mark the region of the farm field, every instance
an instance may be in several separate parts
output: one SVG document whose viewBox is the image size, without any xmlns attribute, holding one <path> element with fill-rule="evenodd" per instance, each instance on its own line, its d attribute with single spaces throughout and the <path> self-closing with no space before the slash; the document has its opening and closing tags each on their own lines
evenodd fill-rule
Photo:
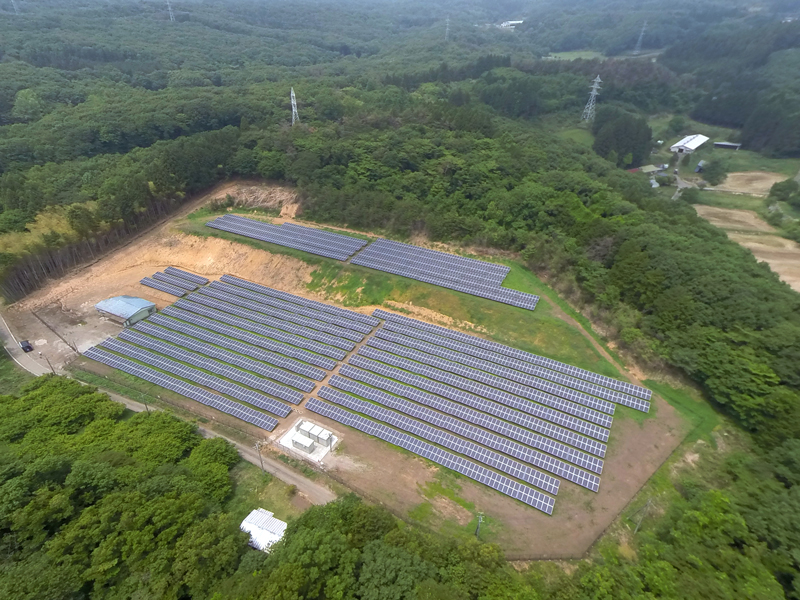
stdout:
<svg viewBox="0 0 800 600">
<path fill-rule="evenodd" d="M 620 377 L 619 366 L 609 350 L 587 333 L 549 295 L 547 287 L 509 255 L 486 258 L 508 265 L 510 272 L 504 285 L 543 297 L 533 312 L 403 278 L 206 228 L 207 209 L 179 217 L 73 276 L 30 296 L 8 313 L 12 327 L 34 331 L 38 347 L 57 349 L 62 366 L 106 380 L 117 389 L 151 398 L 176 412 L 242 440 L 263 438 L 265 434 L 256 427 L 87 358 L 75 356 L 62 339 L 75 343 L 82 352 L 119 330 L 96 315 L 92 306 L 101 298 L 123 293 L 152 299 L 161 310 L 176 300 L 168 294 L 141 286 L 137 280 L 172 265 L 214 280 L 227 273 L 281 290 L 367 314 L 380 307 L 391 312 L 474 334 L 613 377 Z M 297 405 L 295 412 L 333 431 L 343 442 L 324 462 L 325 477 L 386 506 L 401 517 L 455 536 L 469 536 L 479 511 L 487 515 L 486 539 L 499 543 L 509 558 L 566 558 L 583 554 L 626 506 L 649 477 L 671 454 L 688 430 L 688 422 L 663 399 L 655 395 L 649 415 L 621 407 L 616 413 L 598 494 L 567 482 L 560 488 L 552 517 L 548 516 L 444 468 Z M 284 433 L 292 416 L 266 435 L 273 441 Z M 279 223 L 288 219 L 266 215 L 262 218 Z M 47 325 L 29 316 L 32 308 Z M 315 389 L 329 383 L 328 374 Z M 565 527 L 574 533 L 564 537 Z"/>
</svg>

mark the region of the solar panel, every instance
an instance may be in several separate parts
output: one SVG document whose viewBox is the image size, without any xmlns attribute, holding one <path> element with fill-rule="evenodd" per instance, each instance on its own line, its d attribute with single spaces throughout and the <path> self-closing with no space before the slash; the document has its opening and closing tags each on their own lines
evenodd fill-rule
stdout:
<svg viewBox="0 0 800 600">
<path fill-rule="evenodd" d="M 255 292 L 248 289 L 227 283 L 216 281 L 210 284 L 209 288 L 234 296 L 239 296 L 255 302 L 260 305 L 273 308 L 282 312 L 300 315 L 316 321 L 321 321 L 338 327 L 342 329 L 349 330 L 363 334 L 370 334 L 374 328 L 367 324 L 343 318 L 321 311 Z"/>
<path fill-rule="evenodd" d="M 543 473 L 500 454 L 446 432 L 371 403 L 363 401 L 328 387 L 322 387 L 318 393 L 319 397 L 397 428 L 474 459 L 481 463 L 529 483 L 553 495 L 558 494 L 559 481 Z"/>
<path fill-rule="evenodd" d="M 382 330 L 378 330 L 376 337 L 389 343 L 389 347 L 375 345 L 389 351 L 487 384 L 497 386 L 499 380 L 509 380 L 592 408 L 612 415 L 615 407 L 611 403 L 553 382 L 471 357 L 467 355 L 423 342 L 414 338 Z M 397 347 L 408 348 L 404 353 L 396 351 Z"/>
<path fill-rule="evenodd" d="M 366 354 L 374 354 L 384 359 L 379 352 L 364 348 L 366 353 L 350 357 L 350 364 L 433 393 L 532 429 L 538 430 L 533 423 L 519 417 L 519 411 L 536 418 L 540 418 L 599 440 L 604 442 L 608 440 L 609 431 L 605 428 L 498 390 L 491 398 L 483 397 L 422 376 L 369 359 Z M 503 405 L 515 410 L 509 411 L 503 410 Z M 404 359 L 398 359 L 398 364 L 403 365 Z"/>
<path fill-rule="evenodd" d="M 289 343 L 331 356 L 330 352 L 335 350 L 329 346 L 334 346 L 347 352 L 355 348 L 355 343 L 335 336 L 260 313 L 205 294 L 197 293 L 189 295 L 182 303 L 188 301 L 197 303 L 223 312 L 227 315 L 233 315 L 266 326 L 271 331 L 270 337 L 282 336 L 288 334 L 294 338 L 279 338 Z M 319 346 L 315 342 L 320 342 Z"/>
<path fill-rule="evenodd" d="M 346 351 L 295 335 L 283 332 L 275 328 L 259 324 L 251 320 L 232 315 L 228 312 L 236 314 L 238 311 L 234 308 L 218 304 L 215 309 L 193 301 L 179 300 L 171 306 L 188 311 L 255 333 L 320 354 L 330 357 L 336 360 L 342 360 L 346 355 Z"/>
<path fill-rule="evenodd" d="M 325 333 L 338 338 L 344 338 L 353 342 L 361 342 L 364 338 L 363 334 L 345 329 L 325 322 L 319 321 L 286 311 L 267 306 L 226 292 L 215 287 L 208 287 L 200 290 L 197 294 L 206 295 L 231 304 L 280 320 L 289 322 L 304 328 Z M 295 329 L 291 332 L 309 336 L 300 332 L 306 330 L 300 329 Z M 193 295 L 188 299 L 194 299 Z"/>
<path fill-rule="evenodd" d="M 647 403 L 642 400 L 578 378 L 561 374 L 555 371 L 468 344 L 454 340 L 422 330 L 387 321 L 378 333 L 385 330 L 428 342 L 425 347 L 416 345 L 412 347 L 477 368 L 498 374 L 493 363 L 536 376 L 597 396 L 603 399 L 641 410 L 641 406 Z M 457 351 L 448 355 L 440 354 L 437 345 Z M 469 355 L 466 359 L 463 354 Z"/>
<path fill-rule="evenodd" d="M 209 283 L 208 279 L 204 277 L 190 273 L 186 271 L 170 266 L 163 271 L 167 274 L 172 275 L 199 285 L 205 285 Z"/>
<path fill-rule="evenodd" d="M 182 378 L 204 386 L 270 412 L 281 417 L 286 417 L 291 413 L 291 409 L 284 404 L 257 392 L 219 378 L 154 353 L 114 339 L 110 338 L 99 346 L 104 349 L 113 351 L 161 370 L 169 372 Z"/>
<path fill-rule="evenodd" d="M 347 260 L 352 253 L 348 251 L 330 248 L 307 241 L 289 232 L 280 232 L 276 225 L 271 231 L 261 227 L 251 226 L 219 218 L 213 221 L 207 222 L 206 226 L 231 233 L 258 240 L 307 252 L 313 254 L 342 261 Z"/>
<path fill-rule="evenodd" d="M 579 466 L 597 473 L 602 473 L 603 461 L 597 458 L 542 438 L 538 435 L 541 445 L 549 449 L 549 455 L 535 449 L 500 436 L 459 420 L 413 404 L 384 392 L 334 375 L 330 381 L 330 385 L 346 392 L 357 395 L 390 408 L 404 412 L 424 421 L 431 423 L 437 427 L 469 439 L 519 459 L 597 492 L 600 478 L 563 461 L 568 460 Z M 325 395 L 320 391 L 317 396 L 342 403 Z M 558 460 L 550 455 L 554 455 L 563 460 Z M 539 483 L 528 481 L 539 487 Z M 357 411 L 369 414 L 362 410 Z"/>
<path fill-rule="evenodd" d="M 149 277 L 145 277 L 140 280 L 141 284 L 175 296 L 181 297 L 185 295 L 186 291 L 178 287 L 159 281 L 153 279 Z"/>
<path fill-rule="evenodd" d="M 271 431 L 279 424 L 276 419 L 233 401 L 145 366 L 93 347 L 82 354 L 86 357 L 107 365 L 201 403 L 236 417 L 267 431 Z"/>
<path fill-rule="evenodd" d="M 534 309 L 539 300 L 538 296 L 500 287 L 481 286 L 476 284 L 455 282 L 438 276 L 432 276 L 423 270 L 413 267 L 414 263 L 408 262 L 400 262 L 390 259 L 377 258 L 367 254 L 369 248 L 353 258 L 350 263 L 406 277 L 434 285 L 518 307 L 530 310 Z"/>
<path fill-rule="evenodd" d="M 339 371 L 339 375 L 384 390 L 468 422 L 483 427 L 527 445 L 574 462 L 565 456 L 550 451 L 553 441 L 531 431 L 537 432 L 600 457 L 605 457 L 606 445 L 531 416 L 487 400 L 459 392 L 453 388 L 451 390 L 464 395 L 460 404 L 373 373 L 350 365 L 343 365 Z M 556 445 L 562 454 L 572 450 L 567 446 Z"/>
<path fill-rule="evenodd" d="M 380 320 L 372 316 L 359 313 L 320 302 L 308 299 L 247 281 L 231 275 L 225 274 L 219 280 L 224 282 L 256 292 L 287 301 L 301 306 L 311 308 L 325 312 L 344 318 L 357 321 L 373 327 L 380 324 Z"/>
<path fill-rule="evenodd" d="M 501 381 L 493 383 L 491 387 L 482 383 L 459 376 L 434 367 L 402 358 L 392 353 L 386 352 L 370 344 L 370 347 L 360 347 L 359 354 L 424 376 L 477 394 L 489 399 L 495 400 L 499 398 L 502 393 L 507 392 L 573 415 L 604 427 L 610 427 L 612 420 L 611 416 L 595 410 L 513 382 L 505 384 Z M 520 406 L 514 406 L 523 410 Z"/>
<path fill-rule="evenodd" d="M 189 335 L 214 345 L 241 353 L 251 358 L 271 364 L 318 381 L 322 380 L 326 375 L 325 371 L 300 361 L 266 349 L 259 347 L 260 340 L 253 340 L 253 344 L 228 337 L 229 334 L 239 336 L 236 329 L 212 322 L 204 323 L 204 319 L 190 313 L 185 313 L 187 322 L 157 314 L 148 318 L 147 323 L 154 324 Z M 167 315 L 172 315 L 180 319 L 183 311 L 165 310 Z M 246 334 L 243 339 L 256 338 L 260 337 L 250 334 Z M 226 335 L 220 335 L 212 332 L 218 332 Z"/>
<path fill-rule="evenodd" d="M 167 274 L 162 272 L 157 272 L 152 275 L 152 278 L 167 284 L 189 291 L 195 290 L 198 286 L 191 282 Z"/>
<path fill-rule="evenodd" d="M 129 329 L 122 332 L 119 337 L 125 339 L 122 334 L 126 331 L 137 331 L 158 339 L 164 340 L 176 345 L 239 367 L 301 390 L 307 392 L 314 389 L 315 383 L 307 379 L 265 364 L 259 360 L 233 352 L 211 344 L 202 342 L 197 339 L 156 326 L 144 321 L 141 321 Z M 245 345 L 238 342 L 234 342 L 236 348 L 257 354 L 263 351 L 254 347 L 245 348 Z M 325 373 L 320 370 L 319 375 L 321 380 Z M 282 362 L 281 358 L 271 360 Z"/>
<path fill-rule="evenodd" d="M 164 341 L 155 339 L 133 330 L 124 330 L 119 334 L 118 339 L 158 352 L 172 358 L 248 386 L 294 404 L 299 404 L 304 398 L 302 393 L 255 375 L 173 345 Z"/>
<path fill-rule="evenodd" d="M 308 410 L 398 446 L 463 475 L 548 514 L 552 514 L 554 503 L 553 498 L 470 461 L 392 428 L 356 415 L 333 405 L 311 398 L 305 405 Z"/>
<path fill-rule="evenodd" d="M 268 233 L 274 233 L 280 235 L 286 235 L 314 246 L 334 249 L 352 254 L 368 243 L 368 241 L 346 235 L 323 231 L 319 229 L 286 223 L 279 226 L 257 220 L 250 219 L 239 215 L 226 214 L 219 219 L 246 227 L 250 227 Z"/>
<path fill-rule="evenodd" d="M 501 344 L 463 333 L 388 312 L 377 308 L 372 315 L 391 322 L 399 323 L 414 328 L 420 329 L 511 357 L 538 365 L 588 381 L 647 400 L 651 397 L 652 393 L 645 388 L 595 373 Z"/>
<path fill-rule="evenodd" d="M 331 370 L 337 365 L 336 361 L 324 357 L 289 345 L 281 343 L 245 330 L 230 326 L 194 313 L 169 306 L 162 310 L 161 314 L 174 317 L 187 322 L 242 341 L 312 364 L 327 370 Z M 300 371 L 296 372 L 306 374 Z"/>
</svg>

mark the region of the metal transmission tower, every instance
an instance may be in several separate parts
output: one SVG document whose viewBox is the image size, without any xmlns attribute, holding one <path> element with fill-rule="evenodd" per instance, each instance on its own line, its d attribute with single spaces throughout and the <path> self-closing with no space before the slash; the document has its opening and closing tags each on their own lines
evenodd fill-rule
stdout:
<svg viewBox="0 0 800 600">
<path fill-rule="evenodd" d="M 292 86 L 291 90 L 291 94 L 292 116 L 292 126 L 297 122 L 299 122 L 299 117 L 296 100 L 295 93 Z"/>
<path fill-rule="evenodd" d="M 647 20 L 645 20 L 639 37 L 634 50 L 633 55 L 639 55 L 641 52 L 643 40 L 645 33 L 647 25 Z"/>
<path fill-rule="evenodd" d="M 449 40 L 449 34 L 450 22 L 449 15 L 446 20 L 445 43 L 446 42 Z"/>
<path fill-rule="evenodd" d="M 594 120 L 596 112 L 596 100 L 599 93 L 602 81 L 599 75 L 594 80 L 591 89 L 590 96 L 583 113 L 582 120 L 590 122 Z"/>
<path fill-rule="evenodd" d="M 20 14 L 18 8 L 16 1 L 17 0 L 11 0 L 12 4 L 13 7 L 16 15 L 18 15 Z"/>
<path fill-rule="evenodd" d="M 171 0 L 166 0 L 168 8 L 170 20 L 171 22 L 175 22 L 175 18 L 172 7 L 170 1 Z"/>
</svg>

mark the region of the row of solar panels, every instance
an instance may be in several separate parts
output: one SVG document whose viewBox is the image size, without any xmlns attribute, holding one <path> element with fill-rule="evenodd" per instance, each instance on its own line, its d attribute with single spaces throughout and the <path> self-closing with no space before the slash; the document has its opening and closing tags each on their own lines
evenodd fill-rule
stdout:
<svg viewBox="0 0 800 600">
<path fill-rule="evenodd" d="M 140 283 L 149 287 L 180 297 L 184 296 L 187 292 L 196 290 L 200 286 L 208 283 L 208 279 L 173 267 L 169 267 L 162 272 L 156 272 L 150 277 L 143 278 Z"/>
<path fill-rule="evenodd" d="M 331 404 L 312 398 L 305 405 L 308 410 L 324 416 L 400 447 L 463 475 L 548 514 L 552 514 L 554 499 L 540 492 L 489 469 L 405 433 L 352 413 Z"/>
<path fill-rule="evenodd" d="M 278 424 L 277 420 L 258 411 L 156 370 L 98 348 L 94 347 L 83 353 L 86 357 L 145 380 L 183 396 L 192 399 L 268 431 L 272 431 Z"/>
<path fill-rule="evenodd" d="M 367 243 L 367 241 L 343 235 L 324 232 L 316 229 L 287 224 L 277 226 L 247 218 L 230 215 L 226 215 L 206 223 L 206 226 L 258 240 L 283 246 L 338 260 L 345 261 Z"/>
<path fill-rule="evenodd" d="M 464 344 L 457 349 L 465 353 L 502 365 L 507 358 L 521 362 L 543 367 L 556 373 L 560 373 L 637 398 L 648 400 L 652 397 L 651 391 L 645 388 L 582 369 L 560 362 L 478 337 L 420 321 L 378 309 L 372 315 L 387 322 L 386 327 L 391 330 L 394 324 L 405 326 L 404 334 L 414 330 L 419 338 L 440 345 L 445 346 L 441 338 L 458 341 Z M 644 402 L 638 409 L 646 412 L 649 408 L 649 402 Z M 432 334 L 436 338 L 425 338 L 421 332 Z M 556 381 L 550 375 L 546 378 Z"/>
<path fill-rule="evenodd" d="M 402 276 L 476 296 L 527 309 L 533 310 L 539 300 L 538 296 L 499 286 L 505 274 L 499 277 L 496 271 L 488 270 L 480 271 L 476 269 L 468 270 L 463 266 L 452 262 L 453 256 L 445 253 L 427 250 L 414 246 L 380 239 L 374 242 L 352 259 L 351 263 Z M 430 252 L 441 255 L 442 259 L 432 259 Z"/>
</svg>

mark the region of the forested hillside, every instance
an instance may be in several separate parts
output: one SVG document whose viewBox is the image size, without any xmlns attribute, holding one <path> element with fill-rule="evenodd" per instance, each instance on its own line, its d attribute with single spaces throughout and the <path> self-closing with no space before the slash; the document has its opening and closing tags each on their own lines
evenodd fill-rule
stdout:
<svg viewBox="0 0 800 600">
<path fill-rule="evenodd" d="M 155 597 L 232 598 L 769 598 L 798 596 L 800 533 L 790 517 L 798 512 L 800 401 L 800 297 L 762 263 L 697 216 L 689 204 L 653 193 L 647 179 L 624 171 L 649 162 L 653 142 L 648 117 L 664 112 L 740 129 L 744 146 L 771 156 L 800 156 L 800 92 L 796 76 L 800 46 L 800 21 L 791 21 L 795 3 L 775 1 L 754 12 L 746 2 L 608 2 L 601 10 L 586 0 L 528 5 L 516 2 L 279 2 L 173 3 L 175 23 L 162 3 L 67 1 L 0 5 L 0 286 L 11 302 L 164 217 L 196 193 L 233 176 L 277 180 L 298 186 L 307 219 L 374 230 L 402 240 L 411 235 L 519 252 L 531 269 L 549 278 L 568 299 L 595 317 L 622 349 L 651 369 L 670 369 L 691 381 L 745 432 L 746 449 L 726 463 L 718 480 L 690 479 L 674 504 L 637 543 L 634 558 L 610 551 L 573 573 L 513 572 L 491 546 L 452 544 L 407 528 L 353 500 L 310 512 L 292 525 L 294 534 L 267 559 L 247 549 L 223 509 L 231 449 L 218 446 L 210 458 L 192 428 L 158 414 L 120 420 L 120 410 L 99 395 L 59 380 L 40 381 L 19 397 L 1 400 L 3 480 L 1 596 L 14 598 L 123 597 L 144 581 Z M 169 506 L 179 500 L 218 536 L 206 543 L 193 528 L 170 524 L 164 538 L 127 539 L 115 529 L 127 507 L 139 502 L 142 524 L 164 503 L 165 519 L 185 523 Z M 604 89 L 589 145 L 570 141 L 558 128 L 577 125 L 592 78 L 603 71 Z M 574 50 L 601 51 L 613 59 L 539 60 L 550 53 Z M 324 539 L 330 551 L 324 565 L 309 560 L 306 549 Z M 644 20 L 649 23 L 642 49 L 658 60 L 631 56 Z M 290 127 L 289 88 L 299 96 L 300 124 Z M 496 24 L 516 17 L 526 21 L 513 32 Z M 52 578 L 29 577 L 50 568 Z"/>
</svg>

